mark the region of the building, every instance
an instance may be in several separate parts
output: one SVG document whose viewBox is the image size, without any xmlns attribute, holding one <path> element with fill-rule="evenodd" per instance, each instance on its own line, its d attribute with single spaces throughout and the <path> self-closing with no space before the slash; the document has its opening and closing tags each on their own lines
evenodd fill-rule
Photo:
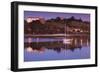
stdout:
<svg viewBox="0 0 100 73">
<path fill-rule="evenodd" d="M 29 17 L 26 19 L 27 23 L 31 23 L 31 22 L 39 20 L 37 21 L 40 21 L 43 25 L 45 23 L 45 19 L 41 17 Z"/>
</svg>

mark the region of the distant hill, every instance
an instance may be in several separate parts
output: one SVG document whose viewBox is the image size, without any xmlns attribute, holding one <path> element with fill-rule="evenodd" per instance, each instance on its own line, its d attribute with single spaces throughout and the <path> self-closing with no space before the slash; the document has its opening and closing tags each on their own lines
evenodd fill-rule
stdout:
<svg viewBox="0 0 100 73">
<path fill-rule="evenodd" d="M 75 19 L 72 15 L 72 17 L 67 19 L 65 18 L 61 19 L 63 18 L 58 17 L 46 20 L 42 20 L 44 21 L 42 23 L 41 20 L 35 20 L 34 22 L 34 20 L 29 23 L 25 20 L 24 21 L 24 30 L 25 34 L 58 34 L 63 33 L 61 34 L 66 33 L 90 33 L 90 22 L 84 21 L 83 22 L 80 17 L 80 19 Z"/>
</svg>

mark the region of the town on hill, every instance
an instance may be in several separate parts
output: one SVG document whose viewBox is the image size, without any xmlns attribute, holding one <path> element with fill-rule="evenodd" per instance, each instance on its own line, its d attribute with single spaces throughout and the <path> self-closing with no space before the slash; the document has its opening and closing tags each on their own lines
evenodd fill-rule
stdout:
<svg viewBox="0 0 100 73">
<path fill-rule="evenodd" d="M 88 34 L 89 36 L 90 32 L 90 22 L 88 21 L 84 21 L 80 18 L 81 19 L 77 19 L 73 16 L 69 18 L 67 18 L 57 17 L 49 19 L 46 20 L 45 18 L 41 17 L 28 17 L 28 18 L 24 20 L 24 34 L 26 35 L 30 34 L 33 35 L 48 34 L 66 34 L 64 33 L 69 34 Z"/>
</svg>

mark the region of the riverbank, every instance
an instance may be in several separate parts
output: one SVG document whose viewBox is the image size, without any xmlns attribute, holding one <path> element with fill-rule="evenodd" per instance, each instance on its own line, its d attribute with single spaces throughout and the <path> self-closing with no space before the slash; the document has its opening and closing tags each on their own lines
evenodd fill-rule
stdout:
<svg viewBox="0 0 100 73">
<path fill-rule="evenodd" d="M 78 36 L 82 37 L 85 36 L 89 36 L 91 34 L 34 34 L 36 35 L 29 34 L 25 34 L 24 37 L 73 37 Z"/>
</svg>

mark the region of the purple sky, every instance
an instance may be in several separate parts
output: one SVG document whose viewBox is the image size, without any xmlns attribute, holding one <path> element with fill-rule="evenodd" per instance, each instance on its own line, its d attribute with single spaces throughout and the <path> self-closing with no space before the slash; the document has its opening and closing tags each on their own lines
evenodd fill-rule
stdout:
<svg viewBox="0 0 100 73">
<path fill-rule="evenodd" d="M 42 12 L 38 11 L 24 11 L 24 18 L 26 19 L 28 17 L 38 17 L 39 16 L 45 18 L 45 19 L 49 19 L 59 17 L 69 18 L 73 16 L 77 19 L 81 19 L 80 18 L 84 21 L 90 21 L 90 14 L 76 13 L 68 13 L 54 12 L 44 12 L 40 11 Z"/>
</svg>

